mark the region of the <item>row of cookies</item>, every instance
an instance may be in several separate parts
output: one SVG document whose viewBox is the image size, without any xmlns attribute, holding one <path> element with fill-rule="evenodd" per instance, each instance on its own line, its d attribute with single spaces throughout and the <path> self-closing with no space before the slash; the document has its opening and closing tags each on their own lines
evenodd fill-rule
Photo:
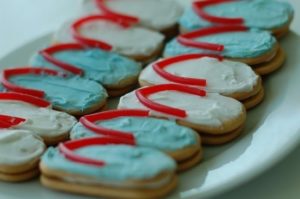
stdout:
<svg viewBox="0 0 300 199">
<path fill-rule="evenodd" d="M 39 174 L 38 166 L 40 158 L 45 151 L 46 145 L 59 143 L 58 147 L 49 147 L 43 156 L 40 165 L 42 173 L 41 179 L 43 184 L 56 189 L 102 196 L 117 197 L 122 192 L 124 198 L 155 198 L 163 196 L 175 188 L 177 183 L 176 171 L 183 171 L 193 166 L 202 159 L 202 150 L 200 146 L 200 138 L 196 132 L 188 128 L 179 125 L 172 121 L 149 117 L 149 112 L 142 110 L 114 110 L 83 116 L 75 126 L 76 119 L 72 116 L 65 113 L 52 110 L 50 103 L 42 99 L 28 95 L 17 93 L 7 92 L 0 94 L 0 104 L 2 112 L 0 126 L 1 130 L 0 143 L 0 179 L 5 181 L 14 182 L 24 181 L 33 178 Z M 70 131 L 72 141 L 60 142 L 67 139 Z"/>
<path fill-rule="evenodd" d="M 223 27 L 213 27 L 181 35 L 170 42 L 164 50 L 164 55 L 171 58 L 155 61 L 148 66 L 139 77 L 139 81 L 142 86 L 151 86 L 136 90 L 122 97 L 119 104 L 120 111 L 104 112 L 82 117 L 71 133 L 71 138 L 76 140 L 61 144 L 56 148 L 50 148 L 42 158 L 42 181 L 44 185 L 56 189 L 80 193 L 112 197 L 118 197 L 122 194 L 124 198 L 143 197 L 155 198 L 164 195 L 176 186 L 176 164 L 170 157 L 177 161 L 179 170 L 184 170 L 198 163 L 202 155 L 199 136 L 194 132 L 199 131 L 205 144 L 219 144 L 227 142 L 238 136 L 243 128 L 246 116 L 242 101 L 248 109 L 262 101 L 263 95 L 261 80 L 246 63 L 257 67 L 262 63 L 265 69 L 266 61 L 272 60 L 272 71 L 282 64 L 284 58 L 274 37 L 264 31 L 249 30 L 242 25 Z M 4 73 L 2 82 L 6 90 L 25 93 L 44 98 L 53 103 L 54 108 L 76 115 L 84 115 L 103 108 L 107 95 L 101 83 L 111 96 L 121 95 L 131 90 L 141 70 L 141 65 L 125 57 L 146 63 L 154 59 L 161 53 L 165 36 L 157 31 L 170 34 L 175 26 L 160 28 L 155 31 L 143 28 L 144 24 L 143 20 L 138 20 L 139 26 L 132 26 L 132 21 L 126 19 L 127 15 L 121 15 L 116 18 L 116 13 L 112 13 L 106 6 L 115 1 L 85 1 L 88 6 L 92 2 L 96 7 L 96 11 L 105 8 L 105 15 L 90 15 L 66 24 L 55 36 L 54 41 L 57 45 L 45 49 L 36 54 L 30 63 L 37 68 L 7 69 Z M 184 48 L 197 46 L 195 54 L 181 55 L 186 53 Z M 267 44 L 255 46 L 253 52 L 250 43 L 258 43 L 260 37 Z M 168 156 L 153 149 L 141 149 L 140 146 L 154 148 L 167 152 Z M 198 43 L 192 40 L 199 37 L 207 39 Z M 159 163 L 147 165 L 155 158 L 159 158 Z M 135 2 L 133 7 L 137 10 L 142 7 Z M 246 45 L 241 54 L 235 51 Z M 119 80 L 111 79 L 112 74 L 118 76 Z M 240 45 L 234 48 L 236 37 Z M 205 45 L 212 41 L 220 45 Z M 183 46 L 171 46 L 176 41 Z M 169 118 L 171 121 L 159 119 L 157 117 Z M 148 5 L 153 19 L 154 13 Z M 101 70 L 103 66 L 107 67 L 103 73 Z M 126 145 L 136 145 L 139 147 L 130 147 Z M 277 65 L 273 66 L 275 57 Z M 192 127 L 195 131 L 190 129 L 183 126 Z M 42 89 L 42 93 L 34 89 Z M 219 66 L 223 71 L 216 70 Z M 281 61 L 277 61 L 280 54 Z M 225 60 L 223 56 L 232 60 Z M 247 63 L 235 62 L 237 60 Z M 202 67 L 196 68 L 200 63 Z M 181 125 L 176 125 L 175 120 Z M 124 62 L 130 62 L 127 66 Z M 132 108 L 139 110 L 127 110 Z M 120 165 L 117 169 L 114 165 Z M 107 135 L 111 138 L 102 137 Z"/>
</svg>

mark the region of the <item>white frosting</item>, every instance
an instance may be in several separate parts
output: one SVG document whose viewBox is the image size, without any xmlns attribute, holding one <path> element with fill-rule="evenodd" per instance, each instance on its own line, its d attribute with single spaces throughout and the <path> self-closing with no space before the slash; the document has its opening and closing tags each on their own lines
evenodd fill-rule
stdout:
<svg viewBox="0 0 300 199">
<path fill-rule="evenodd" d="M 118 13 L 124 14 L 137 17 L 140 19 L 140 25 L 156 30 L 160 31 L 168 28 L 176 24 L 183 12 L 183 8 L 174 0 L 107 0 L 106 3 L 107 7 L 114 11 Z M 96 6 L 93 0 L 85 0 L 82 7 L 83 15 L 96 14 L 102 13 Z"/>
<path fill-rule="evenodd" d="M 24 130 L 16 130 L 0 129 L 0 165 L 12 165 L 25 164 L 30 162 L 40 157 L 43 153 L 45 149 L 45 145 L 41 139 L 37 136 L 32 134 L 30 131 Z"/>
<path fill-rule="evenodd" d="M 209 92 L 216 92 L 222 94 L 227 95 L 240 92 L 248 92 L 252 91 L 255 86 L 258 82 L 259 78 L 252 69 L 252 68 L 247 65 L 243 63 L 226 60 L 224 60 L 221 62 L 213 58 L 206 57 L 202 58 L 194 59 L 175 63 L 167 66 L 163 69 L 174 75 L 182 77 L 197 78 L 207 79 L 207 85 L 206 90 Z M 151 84 L 175 83 L 168 80 L 162 77 L 153 70 L 153 67 L 151 63 L 150 65 L 146 67 L 139 77 L 140 80 L 145 81 Z"/>
<path fill-rule="evenodd" d="M 157 103 L 185 110 L 187 115 L 187 118 L 177 118 L 182 120 L 196 124 L 207 126 L 221 127 L 225 123 L 240 116 L 243 110 L 243 105 L 238 101 L 232 98 L 226 97 L 215 93 L 211 93 L 204 97 L 194 95 L 175 91 L 163 91 L 151 95 L 147 98 Z M 118 108 L 136 108 L 148 110 L 150 109 L 146 107 L 138 100 L 136 96 L 135 91 L 134 91 L 121 97 Z M 168 116 L 159 112 L 151 110 L 151 114 L 154 116 Z"/>
<path fill-rule="evenodd" d="M 147 29 L 139 27 L 132 27 L 125 29 L 114 23 L 106 21 L 92 21 L 81 26 L 80 33 L 84 36 L 89 38 L 103 41 L 108 43 L 113 46 L 113 51 L 122 54 L 126 56 L 149 56 L 153 54 L 157 50 L 161 47 L 164 39 L 164 36 L 160 33 Z M 68 23 L 63 24 L 56 34 L 54 40 L 57 42 L 65 43 L 66 42 L 75 42 L 71 35 L 70 26 L 71 22 L 66 22 Z"/>
<path fill-rule="evenodd" d="M 1 114 L 12 116 L 20 117 L 26 119 L 26 121 L 12 128 L 19 129 L 24 129 L 29 130 L 42 137 L 53 137 L 65 134 L 65 133 L 69 132 L 72 127 L 76 122 L 76 119 L 72 116 L 66 113 L 53 110 L 49 108 L 43 108 L 37 107 L 31 104 L 23 102 L 10 100 L 0 100 L 0 110 Z"/>
</svg>

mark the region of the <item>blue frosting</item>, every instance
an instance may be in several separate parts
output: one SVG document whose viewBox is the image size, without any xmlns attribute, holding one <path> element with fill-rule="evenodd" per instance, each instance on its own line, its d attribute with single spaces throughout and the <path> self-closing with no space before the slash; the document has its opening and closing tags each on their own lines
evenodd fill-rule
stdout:
<svg viewBox="0 0 300 199">
<path fill-rule="evenodd" d="M 136 147 L 125 145 L 104 145 L 100 146 L 91 146 L 82 148 L 75 151 L 74 152 L 83 156 L 98 160 L 105 160 L 106 166 L 100 167 L 73 162 L 67 159 L 59 152 L 57 148 L 50 147 L 42 157 L 42 163 L 51 169 L 63 170 L 64 172 L 88 176 L 101 180 L 118 181 L 132 179 L 146 179 L 154 177 L 165 171 L 174 171 L 176 168 L 176 163 L 170 157 L 159 151 L 154 149 L 142 147 Z"/>
<path fill-rule="evenodd" d="M 61 61 L 75 66 L 79 68 L 84 70 L 84 77 L 98 82 L 105 86 L 110 85 L 116 85 L 121 84 L 121 81 L 130 77 L 137 77 L 141 70 L 141 65 L 138 63 L 130 59 L 117 54 L 116 53 L 104 51 L 100 49 L 92 48 L 93 49 L 81 50 L 67 50 L 55 53 L 53 57 Z M 43 58 L 40 54 L 35 54 L 31 60 L 31 65 L 41 67 L 45 67 L 62 71 L 63 69 L 54 65 Z M 128 86 L 122 84 L 123 87 Z"/>
<path fill-rule="evenodd" d="M 137 145 L 142 146 L 155 148 L 166 151 L 172 150 L 176 150 L 191 146 L 197 144 L 197 140 L 196 133 L 192 129 L 178 125 L 175 121 L 172 121 L 154 118 L 146 117 L 119 117 L 113 119 L 96 122 L 96 124 L 106 128 L 128 132 L 132 132 L 136 140 Z M 84 137 L 98 136 L 100 135 L 94 133 L 85 127 L 81 123 L 77 123 L 73 128 L 71 132 L 71 137 L 76 139 Z"/>
<path fill-rule="evenodd" d="M 243 0 L 239 1 L 226 3 L 210 6 L 205 8 L 205 11 L 210 14 L 215 16 L 224 17 L 235 18 L 240 17 L 245 20 L 245 25 L 252 28 L 264 29 L 272 29 L 284 26 L 286 24 L 287 24 L 293 15 L 293 8 L 289 3 L 285 2 L 281 2 L 270 0 Z M 182 27 L 187 30 L 193 30 L 198 29 L 202 27 L 212 26 L 213 24 L 201 18 L 194 12 L 192 8 L 187 8 L 179 21 L 179 22 Z"/>
<path fill-rule="evenodd" d="M 83 111 L 87 108 L 104 101 L 107 96 L 106 90 L 99 84 L 93 81 L 76 76 L 63 78 L 65 77 L 46 75 L 36 75 L 31 74 L 27 75 L 11 76 L 10 81 L 15 84 L 23 87 L 41 90 L 45 92 L 45 99 L 51 102 L 54 107 L 64 110 L 78 110 Z"/>
<path fill-rule="evenodd" d="M 243 32 L 236 32 L 222 33 L 211 35 L 204 37 L 200 37 L 193 40 L 197 41 L 208 42 L 210 43 L 221 44 L 225 46 L 224 51 L 222 51 L 222 55 L 226 57 L 235 58 L 248 58 L 257 57 L 262 55 L 270 51 L 276 44 L 276 40 L 269 32 L 265 31 L 253 30 Z M 216 53 L 216 51 L 208 51 L 208 50 L 185 46 L 180 44 L 176 39 L 174 39 L 168 43 L 165 48 L 164 52 L 164 56 L 168 57 L 182 54 L 195 53 Z"/>
</svg>

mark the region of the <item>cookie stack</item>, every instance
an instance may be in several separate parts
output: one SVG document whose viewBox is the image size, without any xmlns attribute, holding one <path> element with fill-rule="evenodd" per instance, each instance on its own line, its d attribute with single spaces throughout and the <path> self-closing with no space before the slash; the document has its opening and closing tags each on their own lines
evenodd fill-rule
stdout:
<svg viewBox="0 0 300 199">
<path fill-rule="evenodd" d="M 39 174 L 38 164 L 41 172 L 41 183 L 46 187 L 67 192 L 113 198 L 161 198 L 175 189 L 178 181 L 178 173 L 191 169 L 203 159 L 203 145 L 218 146 L 232 141 L 242 134 L 246 121 L 247 111 L 258 106 L 264 98 L 263 76 L 271 74 L 284 65 L 285 53 L 277 39 L 287 35 L 293 16 L 293 9 L 289 4 L 275 1 L 253 0 L 194 0 L 186 10 L 172 0 L 85 0 L 82 4 L 82 12 L 77 14 L 77 18 L 67 21 L 56 31 L 51 41 L 51 45 L 34 53 L 27 66 L 18 67 L 7 69 L 2 72 L 0 100 L 1 117 L 0 128 L 1 133 L 0 140 L 2 149 L 0 155 L 0 180 L 17 182 L 31 179 Z M 12 150 L 13 156 L 6 154 Z"/>
</svg>

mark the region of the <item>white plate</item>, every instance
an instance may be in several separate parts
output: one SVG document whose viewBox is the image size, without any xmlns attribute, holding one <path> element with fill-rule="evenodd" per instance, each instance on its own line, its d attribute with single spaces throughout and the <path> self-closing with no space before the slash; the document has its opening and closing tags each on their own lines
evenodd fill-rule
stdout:
<svg viewBox="0 0 300 199">
<path fill-rule="evenodd" d="M 294 149 L 300 140 L 300 58 L 299 54 L 300 50 L 300 36 L 292 32 L 281 41 L 283 47 L 287 52 L 288 56 L 288 60 L 282 69 L 269 77 L 264 79 L 266 94 L 265 101 L 257 108 L 249 112 L 245 133 L 237 140 L 231 143 L 221 147 L 215 147 L 205 148 L 205 160 L 198 166 L 180 175 L 180 183 L 178 189 L 168 198 L 201 198 L 218 194 L 235 187 L 251 179 L 269 168 L 276 163 Z M 90 198 L 60 192 L 52 191 L 41 186 L 37 180 L 19 184 L 0 183 L 0 198 L 13 199 L 18 199 L 22 198 L 29 199 L 37 198 L 42 199 L 79 199 Z M 50 39 L 49 35 L 43 37 L 31 42 L 8 55 L 0 61 L 0 67 L 15 66 L 23 66 L 28 60 L 32 53 L 44 46 L 46 46 Z"/>
</svg>

